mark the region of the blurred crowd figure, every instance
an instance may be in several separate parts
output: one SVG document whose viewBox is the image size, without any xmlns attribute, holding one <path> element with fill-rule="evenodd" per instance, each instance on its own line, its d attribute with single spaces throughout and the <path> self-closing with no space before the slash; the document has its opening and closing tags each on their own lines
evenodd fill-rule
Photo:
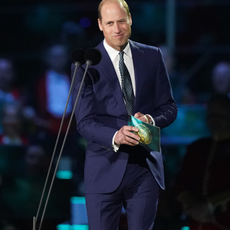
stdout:
<svg viewBox="0 0 230 230">
<path fill-rule="evenodd" d="M 16 75 L 13 62 L 10 59 L 6 58 L 0 58 L 0 102 L 1 104 L 5 102 L 12 102 L 18 100 L 20 96 L 19 90 L 15 88 L 14 82 L 15 80 Z"/>
<path fill-rule="evenodd" d="M 1 144 L 6 144 L 5 140 L 10 138 L 4 136 L 11 135 L 11 139 L 14 138 L 18 138 L 18 135 L 21 135 L 19 139 L 22 138 L 22 144 L 25 144 L 27 138 L 31 138 L 33 134 L 36 135 L 38 119 L 36 115 L 35 109 L 33 105 L 29 103 L 30 99 L 27 93 L 29 90 L 22 89 L 23 87 L 18 86 L 16 83 L 17 78 L 19 77 L 13 61 L 8 58 L 0 58 L 0 126 Z M 9 141 L 8 139 L 8 144 L 13 144 L 13 140 Z M 19 144 L 18 140 L 14 144 Z M 23 138 L 21 137 L 23 133 Z M 11 134 L 8 133 L 11 132 Z"/>
<path fill-rule="evenodd" d="M 28 144 L 28 138 L 25 133 L 23 129 L 23 118 L 21 112 L 21 107 L 19 104 L 13 103 L 5 103 L 2 109 L 1 113 L 1 118 L 2 132 L 0 135 L 0 144 L 15 145 L 24 145 Z"/>
<path fill-rule="evenodd" d="M 48 47 L 44 52 L 44 56 L 42 57 L 42 61 L 44 65 L 44 69 L 38 79 L 35 83 L 33 90 L 35 90 L 34 97 L 36 110 L 39 116 L 43 121 L 42 125 L 45 127 L 49 134 L 57 134 L 65 107 L 70 87 L 70 81 L 68 67 L 70 66 L 69 59 L 69 54 L 68 49 L 65 45 L 56 43 Z M 68 122 L 69 115 L 71 111 L 71 98 L 66 111 L 66 119 L 64 120 L 62 132 L 65 132 Z"/>
<path fill-rule="evenodd" d="M 55 42 L 50 44 L 45 48 L 41 57 L 41 62 L 43 65 L 41 72 L 31 88 L 32 88 L 33 101 L 32 105 L 35 109 L 37 116 L 37 125 L 39 128 L 42 138 L 48 140 L 51 146 L 56 146 L 58 134 L 60 134 L 56 150 L 56 157 L 61 153 L 63 158 L 65 157 L 66 166 L 66 170 L 70 170 L 69 165 L 73 171 L 76 182 L 76 193 L 82 194 L 82 189 L 78 190 L 78 184 L 82 187 L 83 175 L 83 166 L 84 158 L 85 140 L 81 138 L 76 129 L 75 119 L 69 124 L 72 110 L 72 99 L 69 93 L 70 87 L 70 55 L 69 48 L 65 43 Z M 64 148 L 61 147 L 65 139 Z M 53 149 L 49 154 L 53 154 Z M 59 130 L 61 125 L 63 129 Z M 67 105 L 66 106 L 67 100 L 69 100 Z M 59 163 L 63 166 L 62 162 Z M 66 137 L 67 130 L 68 134 Z"/>
<path fill-rule="evenodd" d="M 230 98 L 230 62 L 225 60 L 219 61 L 210 69 L 210 75 L 209 79 L 211 84 L 211 88 L 206 92 L 195 93 L 190 85 L 189 81 L 190 81 L 189 77 L 183 72 L 177 69 L 176 62 L 176 58 L 170 50 L 166 45 L 162 44 L 160 46 L 164 59 L 165 63 L 169 76 L 173 91 L 174 98 L 179 105 L 202 104 L 206 104 L 208 99 L 214 94 L 227 94 Z"/>
<path fill-rule="evenodd" d="M 176 60 L 172 52 L 166 45 L 161 45 L 160 48 L 162 52 L 162 53 L 169 76 L 171 85 L 172 85 L 173 94 L 174 98 L 178 105 L 183 104 L 192 104 L 196 103 L 196 97 L 188 85 L 188 81 L 187 77 L 185 73 L 183 73 L 176 68 Z"/>
<path fill-rule="evenodd" d="M 214 67 L 212 71 L 212 86 L 215 94 L 216 93 L 228 95 L 229 98 L 230 96 L 230 63 L 229 63 L 225 61 L 220 61 L 222 62 L 218 62 Z"/>
<path fill-rule="evenodd" d="M 210 136 L 199 139 L 188 146 L 183 161 L 182 165 L 175 182 L 175 186 L 176 196 L 181 206 L 183 213 L 187 218 L 187 224 L 190 228 L 190 230 L 225 230 L 230 229 L 230 223 L 229 219 L 230 213 L 230 133 L 230 100 L 227 95 L 219 94 L 211 98 L 207 105 L 207 124 L 211 134 Z"/>
<path fill-rule="evenodd" d="M 0 113 L 2 110 L 3 106 L 7 103 L 18 102 L 20 99 L 20 91 L 14 86 L 16 75 L 14 65 L 12 61 L 10 59 L 6 58 L 0 57 Z M 0 134 L 2 131 L 2 127 L 0 124 Z M 2 119 L 1 115 L 3 114 L 0 114 L 0 119 Z"/>
<path fill-rule="evenodd" d="M 0 230 L 23 230 L 32 229 L 32 218 L 35 216 L 41 196 L 51 157 L 65 108 L 70 87 L 70 56 L 68 48 L 65 44 L 57 42 L 47 46 L 41 59 L 43 66 L 37 72 L 37 79 L 35 76 L 32 81 L 28 83 L 28 87 L 22 86 L 23 90 L 15 83 L 19 77 L 13 61 L 7 58 L 0 58 L 0 208 Z M 73 196 L 82 196 L 84 192 L 83 179 L 83 169 L 85 142 L 77 133 L 74 121 L 70 126 L 60 163 L 62 169 L 74 173 L 71 179 L 60 179 L 56 176 L 45 215 L 44 222 L 42 229 L 56 230 L 56 226 L 61 223 L 71 221 L 70 210 L 70 198 Z M 69 120 L 72 109 L 71 97 L 70 97 L 65 116 L 61 133 L 52 166 L 51 177 L 54 170 Z"/>
<path fill-rule="evenodd" d="M 23 230 L 31 230 L 33 225 L 33 217 L 36 216 L 46 176 L 49 163 L 49 157 L 47 154 L 47 149 L 41 144 L 34 143 L 26 146 L 24 151 L 21 151 L 21 160 L 16 168 L 10 170 L 14 170 L 14 172 L 10 174 L 3 174 L 2 179 L 2 186 L 0 199 L 1 211 L 1 222 L 0 222 L 2 229 Z M 72 189 L 71 180 L 62 180 L 56 178 L 53 188 L 54 193 L 51 193 L 47 207 L 42 229 L 56 230 L 56 226 L 70 219 L 70 200 L 72 193 Z M 41 209 L 38 221 L 39 222 L 43 209 Z M 46 199 L 48 190 L 46 190 L 44 200 Z M 14 152 L 16 149 L 12 149 Z"/>
</svg>

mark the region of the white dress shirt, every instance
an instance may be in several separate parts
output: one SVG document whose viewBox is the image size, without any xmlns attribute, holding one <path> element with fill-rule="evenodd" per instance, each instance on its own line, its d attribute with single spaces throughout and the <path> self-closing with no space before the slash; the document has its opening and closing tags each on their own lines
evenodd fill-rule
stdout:
<svg viewBox="0 0 230 230">
<path fill-rule="evenodd" d="M 124 53 L 124 61 L 127 68 L 129 72 L 131 78 L 134 95 L 136 95 L 136 86 L 134 70 L 132 55 L 131 49 L 130 48 L 130 44 L 128 43 L 123 51 Z M 122 87 L 121 80 L 121 75 L 119 69 L 119 51 L 113 48 L 106 43 L 105 39 L 104 38 L 103 44 L 111 60 L 115 70 L 121 87 Z M 114 142 L 115 135 L 118 133 L 116 132 L 113 137 L 112 142 L 113 149 L 116 153 L 117 152 L 120 146 Z M 152 117 L 148 114 L 150 117 L 152 121 L 153 125 L 155 125 L 155 123 Z"/>
<path fill-rule="evenodd" d="M 127 68 L 129 72 L 131 78 L 134 95 L 136 95 L 136 90 L 135 77 L 133 64 L 132 55 L 130 47 L 130 44 L 128 43 L 124 50 L 124 61 Z M 119 52 L 121 52 L 117 50 L 108 45 L 104 39 L 103 43 L 106 50 L 113 64 L 115 70 L 118 77 L 118 79 L 121 86 L 121 77 L 119 69 Z"/>
</svg>

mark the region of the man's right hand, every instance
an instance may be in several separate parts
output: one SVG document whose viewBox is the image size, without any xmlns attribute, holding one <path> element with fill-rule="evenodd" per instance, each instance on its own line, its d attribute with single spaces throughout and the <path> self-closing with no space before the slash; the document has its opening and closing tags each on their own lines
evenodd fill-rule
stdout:
<svg viewBox="0 0 230 230">
<path fill-rule="evenodd" d="M 134 146 L 139 144 L 140 137 L 136 134 L 133 132 L 137 132 L 139 131 L 138 128 L 131 126 L 123 126 L 116 134 L 114 140 L 114 142 L 118 145 L 126 144 L 127 145 Z"/>
</svg>

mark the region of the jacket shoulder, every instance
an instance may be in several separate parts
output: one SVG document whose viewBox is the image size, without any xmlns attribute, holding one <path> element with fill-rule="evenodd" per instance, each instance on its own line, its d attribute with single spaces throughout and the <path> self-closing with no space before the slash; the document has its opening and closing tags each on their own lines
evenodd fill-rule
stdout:
<svg viewBox="0 0 230 230">
<path fill-rule="evenodd" d="M 142 49 L 145 50 L 149 50 L 157 52 L 159 52 L 160 49 L 159 48 L 155 46 L 149 45 L 142 43 L 137 42 L 130 40 L 130 43 L 131 47 L 136 48 L 142 50 Z"/>
</svg>

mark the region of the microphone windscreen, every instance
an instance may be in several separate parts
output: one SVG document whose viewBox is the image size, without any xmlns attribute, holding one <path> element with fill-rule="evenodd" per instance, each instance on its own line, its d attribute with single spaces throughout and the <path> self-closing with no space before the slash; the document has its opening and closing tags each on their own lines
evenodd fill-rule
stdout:
<svg viewBox="0 0 230 230">
<path fill-rule="evenodd" d="M 81 48 L 78 48 L 74 49 L 71 53 L 71 60 L 73 63 L 78 62 L 81 64 L 81 65 L 85 63 L 85 57 L 84 59 L 85 51 Z"/>
<path fill-rule="evenodd" d="M 85 58 L 86 62 L 87 60 L 91 61 L 91 65 L 96 65 L 100 62 L 102 57 L 101 53 L 98 49 L 94 48 L 90 48 L 92 49 L 87 50 L 85 54 Z"/>
</svg>

